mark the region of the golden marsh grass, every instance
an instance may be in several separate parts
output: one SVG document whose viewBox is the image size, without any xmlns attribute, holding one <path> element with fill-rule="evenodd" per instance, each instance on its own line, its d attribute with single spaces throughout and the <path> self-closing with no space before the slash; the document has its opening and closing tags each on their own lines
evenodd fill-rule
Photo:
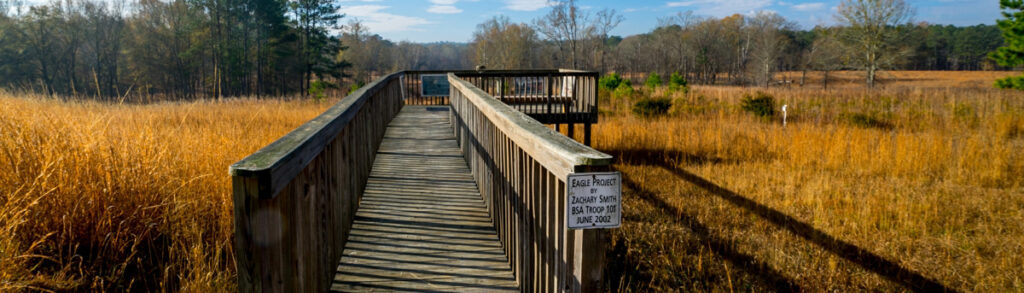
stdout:
<svg viewBox="0 0 1024 293">
<path fill-rule="evenodd" d="M 1024 291 L 1024 96 L 1020 92 L 981 88 L 931 88 L 898 86 L 877 90 L 759 89 L 775 97 L 776 108 L 788 104 L 788 125 L 782 126 L 781 117 L 761 118 L 740 109 L 741 97 L 759 91 L 755 88 L 697 86 L 691 93 L 670 95 L 659 90 L 654 96 L 671 95 L 675 101 L 668 116 L 642 119 L 627 112 L 635 98 L 611 98 L 594 134 L 594 147 L 619 157 L 617 168 L 624 173 L 626 186 L 624 226 L 614 231 L 615 259 L 625 267 L 612 269 L 619 287 L 627 291 L 750 290 L 793 288 L 813 291 L 902 290 L 900 278 L 876 273 L 872 269 L 903 268 L 951 289 L 969 291 Z M 842 247 L 847 243 L 885 259 L 879 262 L 854 256 Z M 824 233 L 824 237 L 801 229 L 809 228 Z"/>
<path fill-rule="evenodd" d="M 99 290 L 106 291 L 178 289 L 186 291 L 228 291 L 234 288 L 233 238 L 231 190 L 227 166 L 272 141 L 325 110 L 331 104 L 296 101 L 254 100 L 207 101 L 142 105 L 115 105 L 90 102 L 64 102 L 38 97 L 16 97 L 0 93 L 3 118 L 0 122 L 0 274 L 0 291 L 31 288 L 54 290 Z"/>
</svg>

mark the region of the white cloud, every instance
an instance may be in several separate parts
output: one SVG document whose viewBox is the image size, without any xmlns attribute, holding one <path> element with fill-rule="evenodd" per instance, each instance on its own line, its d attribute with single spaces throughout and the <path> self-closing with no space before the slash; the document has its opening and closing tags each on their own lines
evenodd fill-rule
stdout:
<svg viewBox="0 0 1024 293">
<path fill-rule="evenodd" d="M 428 0 L 433 4 L 426 11 L 430 13 L 441 14 L 455 14 L 460 13 L 464 11 L 454 6 L 459 0 Z"/>
<path fill-rule="evenodd" d="M 427 9 L 427 12 L 431 13 L 440 14 L 455 14 L 460 13 L 463 11 L 462 10 L 454 6 L 450 5 L 433 5 Z"/>
<path fill-rule="evenodd" d="M 686 7 L 693 10 L 699 14 L 721 17 L 739 13 L 747 13 L 754 11 L 761 10 L 772 5 L 772 0 L 690 0 L 686 1 L 667 2 L 665 6 L 672 7 Z"/>
<path fill-rule="evenodd" d="M 410 31 L 420 31 L 424 29 L 417 27 L 432 23 L 425 19 L 417 17 L 399 15 L 383 12 L 389 6 L 375 5 L 356 5 L 354 6 L 344 6 L 339 9 L 348 16 L 358 18 L 364 21 L 364 25 L 373 33 L 380 33 Z"/>
<path fill-rule="evenodd" d="M 535 11 L 549 6 L 549 2 L 546 0 L 505 0 L 506 6 L 504 8 L 517 11 Z"/>
<path fill-rule="evenodd" d="M 825 7 L 825 3 L 819 2 L 813 2 L 811 3 L 805 3 L 793 5 L 792 6 L 793 9 L 798 11 L 805 12 L 820 10 Z"/>
<path fill-rule="evenodd" d="M 702 1 L 681 1 L 677 2 L 670 2 L 665 4 L 669 7 L 686 7 L 694 5 L 699 3 Z"/>
</svg>

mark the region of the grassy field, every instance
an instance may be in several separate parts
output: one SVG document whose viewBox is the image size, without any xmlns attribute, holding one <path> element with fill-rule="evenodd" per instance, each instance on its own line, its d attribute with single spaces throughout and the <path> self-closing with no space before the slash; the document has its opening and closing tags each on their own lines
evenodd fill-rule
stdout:
<svg viewBox="0 0 1024 293">
<path fill-rule="evenodd" d="M 1007 71 L 880 71 L 876 81 L 879 87 L 949 88 L 985 88 L 992 87 L 996 79 L 1004 78 L 1013 75 L 1018 75 L 1022 72 Z M 821 72 L 809 71 L 804 76 L 802 72 L 794 71 L 775 73 L 774 86 L 789 88 L 799 88 L 802 79 L 806 88 L 823 88 L 825 74 Z M 828 87 L 834 89 L 864 89 L 865 75 L 863 71 L 833 71 L 828 74 Z M 634 85 L 642 85 L 648 73 L 622 73 L 621 75 L 631 79 Z M 727 76 L 720 76 L 720 82 L 727 82 Z"/>
<path fill-rule="evenodd" d="M 609 277 L 621 291 L 752 291 L 798 289 L 806 291 L 903 290 L 905 285 L 932 285 L 966 291 L 1024 291 L 1024 99 L 1022 93 L 989 89 L 990 82 L 1009 73 L 889 72 L 902 78 L 883 81 L 881 90 L 867 91 L 854 84 L 856 73 L 838 73 L 851 81 L 826 92 L 817 84 L 766 89 L 698 85 L 687 94 L 670 94 L 659 88 L 653 95 L 672 97 L 674 104 L 667 116 L 644 118 L 630 114 L 632 103 L 645 95 L 602 99 L 604 113 L 594 132 L 594 147 L 616 156 L 625 180 L 624 225 L 612 232 Z M 239 100 L 120 105 L 66 101 L 0 94 L 0 291 L 27 289 L 98 291 L 234 291 L 230 186 L 227 166 L 325 110 L 332 102 Z M 761 118 L 740 109 L 741 99 L 759 90 L 775 98 L 776 107 L 788 104 L 788 124 L 783 128 L 780 116 Z"/>
<path fill-rule="evenodd" d="M 659 90 L 630 97 L 610 97 L 602 108 L 610 109 L 595 128 L 594 147 L 618 157 L 626 188 L 623 228 L 613 231 L 613 267 L 609 272 L 616 287 L 625 291 L 755 290 L 794 289 L 814 291 L 899 291 L 909 287 L 989 292 L 1024 291 L 1024 93 L 963 85 L 960 81 L 980 85 L 1002 76 L 989 73 L 893 72 L 924 81 L 892 83 L 875 92 L 853 87 L 826 91 L 817 86 L 782 88 L 696 87 L 688 94 L 672 94 Z M 757 96 L 757 90 L 774 97 L 776 108 L 788 104 L 788 125 L 782 126 L 780 114 L 763 118 L 741 110 L 742 96 Z M 668 96 L 674 99 L 669 115 L 643 119 L 628 112 L 634 100 L 647 96 Z"/>
<path fill-rule="evenodd" d="M 0 291 L 23 289 L 110 291 L 176 289 L 198 292 L 234 291 L 233 235 L 231 189 L 227 166 L 272 141 L 325 110 L 331 103 L 267 100 L 234 100 L 219 102 L 166 103 L 147 105 L 115 105 L 86 102 L 64 102 L 35 97 L 16 97 L 0 93 L 0 107 L 3 117 L 0 121 Z"/>
</svg>

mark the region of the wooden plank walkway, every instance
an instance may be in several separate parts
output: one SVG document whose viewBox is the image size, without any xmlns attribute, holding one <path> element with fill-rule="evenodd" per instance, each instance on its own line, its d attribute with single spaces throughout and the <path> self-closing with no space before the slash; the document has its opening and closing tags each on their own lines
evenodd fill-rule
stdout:
<svg viewBox="0 0 1024 293">
<path fill-rule="evenodd" d="M 346 246 L 331 287 L 332 291 L 349 292 L 410 291 L 417 292 L 473 292 L 518 291 L 518 287 L 475 182 L 454 138 L 447 107 L 405 106 L 390 124 L 378 152 Z"/>
</svg>

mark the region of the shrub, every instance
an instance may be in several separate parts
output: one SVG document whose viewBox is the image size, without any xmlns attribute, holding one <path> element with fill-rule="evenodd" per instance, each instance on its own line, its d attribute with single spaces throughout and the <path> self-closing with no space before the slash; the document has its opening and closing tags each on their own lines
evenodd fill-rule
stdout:
<svg viewBox="0 0 1024 293">
<path fill-rule="evenodd" d="M 645 82 L 645 86 L 650 89 L 653 90 L 662 85 L 662 81 L 660 75 L 654 72 L 652 72 L 648 77 Z"/>
<path fill-rule="evenodd" d="M 754 96 L 748 95 L 750 94 L 745 95 L 741 102 L 741 106 L 743 110 L 754 114 L 763 118 L 769 118 L 775 116 L 775 106 L 774 97 L 768 93 L 758 92 Z"/>
<path fill-rule="evenodd" d="M 365 85 L 365 83 L 361 81 L 357 81 L 352 84 L 351 85 L 347 94 L 351 94 Z"/>
<path fill-rule="evenodd" d="M 321 101 L 326 97 L 325 94 L 327 88 L 337 87 L 333 84 L 325 81 L 318 80 L 316 81 L 312 81 L 308 90 L 308 92 L 312 98 L 317 101 Z"/>
<path fill-rule="evenodd" d="M 720 106 L 715 102 L 702 95 L 696 95 L 677 99 L 673 101 L 673 106 L 670 110 L 669 114 L 676 115 L 698 115 L 718 110 Z"/>
<path fill-rule="evenodd" d="M 1001 79 L 996 80 L 995 85 L 997 88 L 1006 89 L 1011 89 L 1024 90 L 1024 76 L 1012 76 L 1014 77 L 1009 77 Z"/>
<path fill-rule="evenodd" d="M 688 84 L 686 80 L 677 72 L 673 72 L 670 77 L 669 84 L 669 90 L 674 92 L 675 91 L 681 91 L 684 93 L 688 93 Z"/>
<path fill-rule="evenodd" d="M 633 89 L 631 83 L 629 80 L 625 80 L 621 82 L 620 82 L 614 91 L 614 96 L 617 97 L 627 97 L 633 94 Z"/>
<path fill-rule="evenodd" d="M 890 129 L 894 126 L 878 115 L 877 114 L 855 113 L 840 113 L 840 118 L 844 121 L 852 125 L 864 128 L 869 128 Z"/>
<path fill-rule="evenodd" d="M 645 98 L 636 102 L 633 107 L 633 112 L 638 115 L 647 117 L 652 116 L 657 116 L 666 114 L 673 104 L 670 98 Z"/>
<path fill-rule="evenodd" d="M 961 103 L 953 103 L 951 109 L 955 118 L 960 121 L 965 123 L 971 127 L 976 127 L 979 121 L 977 114 L 974 108 L 970 105 L 966 103 Z"/>
<path fill-rule="evenodd" d="M 610 91 L 616 90 L 622 82 L 623 80 L 618 74 L 613 72 L 606 75 L 602 77 L 598 81 L 600 88 Z"/>
</svg>

